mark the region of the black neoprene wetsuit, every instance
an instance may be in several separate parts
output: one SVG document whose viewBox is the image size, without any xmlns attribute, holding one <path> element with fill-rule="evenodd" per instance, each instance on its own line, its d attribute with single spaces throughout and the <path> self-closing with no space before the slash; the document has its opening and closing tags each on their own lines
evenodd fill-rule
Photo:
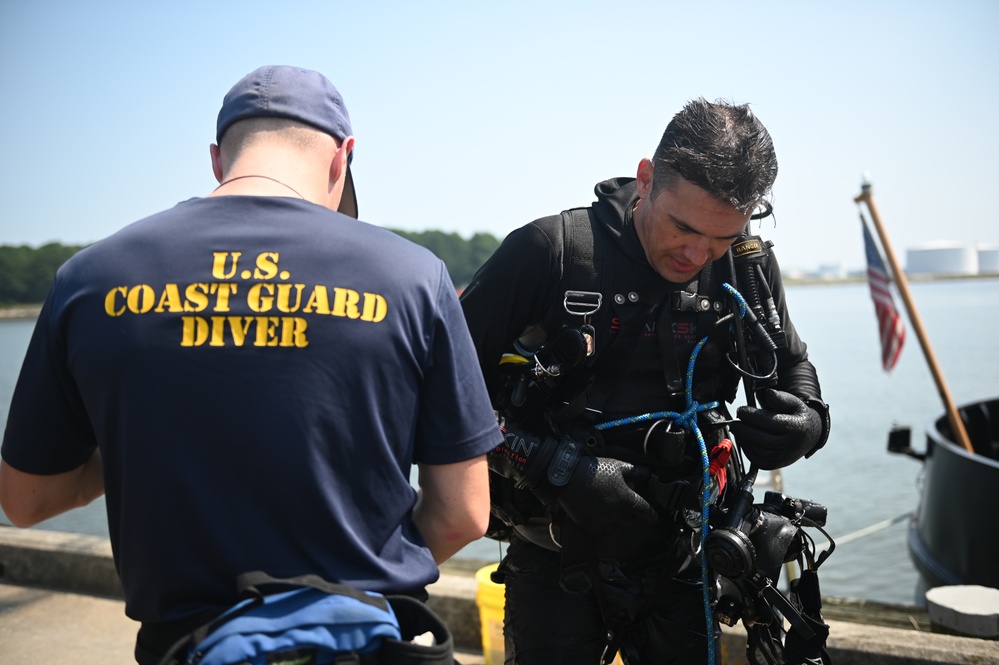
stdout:
<svg viewBox="0 0 999 665">
<path fill-rule="evenodd" d="M 597 276 L 588 286 L 601 292 L 604 312 L 594 317 L 597 351 L 595 364 L 579 372 L 597 374 L 610 357 L 621 366 L 613 371 L 613 386 L 601 395 L 597 410 L 582 411 L 562 424 L 569 433 L 590 432 L 594 423 L 665 410 L 682 411 L 686 397 L 679 385 L 695 342 L 710 333 L 705 319 L 692 312 L 674 311 L 663 317 L 670 294 L 697 288 L 697 284 L 673 284 L 665 281 L 648 263 L 633 224 L 631 212 L 638 197 L 634 179 L 618 178 L 597 184 L 596 199 L 589 211 L 593 227 L 593 254 L 583 257 L 593 265 L 583 266 Z M 701 607 L 699 567 L 689 554 L 689 528 L 684 526 L 681 510 L 663 511 L 656 525 L 627 525 L 598 539 L 589 554 L 599 558 L 600 577 L 610 581 L 601 592 L 606 601 L 621 608 L 623 625 L 638 614 L 646 616 L 624 639 L 628 662 L 705 662 L 706 645 L 704 616 Z M 573 318 L 562 313 L 564 290 L 571 288 L 574 252 L 567 247 L 565 216 L 555 215 L 537 220 L 511 233 L 465 289 L 461 301 L 482 369 L 493 396 L 501 389 L 498 369 L 501 358 L 528 331 L 553 321 Z M 592 593 L 567 593 L 558 580 L 566 555 L 548 516 L 537 505 L 508 535 L 511 543 L 500 569 L 507 583 L 507 662 L 527 663 L 595 663 L 604 646 L 602 613 Z M 818 376 L 788 315 L 779 268 L 772 254 L 762 270 L 784 333 L 784 345 L 777 350 L 777 388 L 809 402 L 822 404 Z M 700 401 L 734 401 L 738 379 L 727 367 L 722 348 L 729 340 L 726 332 L 696 364 L 694 396 Z M 614 431 L 623 448 L 638 446 L 637 459 L 641 463 L 641 442 L 646 429 Z M 689 467 L 665 469 L 660 459 L 647 462 L 665 474 L 689 475 Z M 647 612 L 643 599 L 655 591 L 654 607 Z M 725 271 L 717 268 L 713 288 L 717 292 Z M 615 346 L 615 338 L 631 329 L 626 343 Z M 668 325 L 673 334 L 664 341 L 659 337 Z M 521 508 L 528 513 L 532 510 L 529 497 Z M 607 351 L 627 345 L 627 353 Z M 554 412 L 560 404 L 549 404 L 546 408 Z M 540 419 L 526 422 L 537 429 Z M 602 448 L 597 455 L 613 454 Z"/>
</svg>

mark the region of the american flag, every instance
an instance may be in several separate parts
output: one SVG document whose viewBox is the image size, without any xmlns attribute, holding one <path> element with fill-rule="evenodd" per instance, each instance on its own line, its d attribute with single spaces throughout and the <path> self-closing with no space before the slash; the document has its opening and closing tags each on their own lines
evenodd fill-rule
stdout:
<svg viewBox="0 0 999 665">
<path fill-rule="evenodd" d="M 895 306 L 892 295 L 889 289 L 890 279 L 881 256 L 868 229 L 862 214 L 861 218 L 868 269 L 868 279 L 877 317 L 882 351 L 882 366 L 885 371 L 892 370 L 900 355 L 905 339 L 905 325 Z"/>
</svg>

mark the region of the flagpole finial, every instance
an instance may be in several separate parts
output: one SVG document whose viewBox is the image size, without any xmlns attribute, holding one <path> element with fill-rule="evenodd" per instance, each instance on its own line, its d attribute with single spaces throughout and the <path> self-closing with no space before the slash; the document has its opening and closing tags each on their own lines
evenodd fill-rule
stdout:
<svg viewBox="0 0 999 665">
<path fill-rule="evenodd" d="M 872 186 L 872 182 L 870 172 L 865 171 L 862 176 L 862 192 L 869 192 Z"/>
<path fill-rule="evenodd" d="M 872 187 L 870 173 L 867 171 L 863 171 L 861 192 L 858 196 L 854 197 L 854 201 L 859 205 L 862 202 L 866 202 L 870 205 Z"/>
</svg>

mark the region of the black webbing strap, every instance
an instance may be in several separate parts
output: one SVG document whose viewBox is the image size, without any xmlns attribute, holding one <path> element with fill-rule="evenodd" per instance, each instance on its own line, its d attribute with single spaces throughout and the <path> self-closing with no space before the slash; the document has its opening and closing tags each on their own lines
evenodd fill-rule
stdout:
<svg viewBox="0 0 999 665">
<path fill-rule="evenodd" d="M 600 665 L 609 664 L 619 650 L 623 636 L 646 619 L 660 602 L 667 585 L 678 570 L 677 562 L 666 556 L 659 574 L 655 576 L 655 583 L 643 594 L 640 602 L 625 613 L 609 599 L 604 589 L 604 580 L 600 572 L 595 547 L 596 537 L 569 520 L 564 520 L 560 527 L 561 547 L 561 574 L 559 582 L 562 589 L 568 593 L 582 594 L 591 591 L 599 609 L 604 627 L 605 648 Z"/>
<path fill-rule="evenodd" d="M 611 305 L 602 286 L 609 283 L 610 262 L 606 260 L 606 242 L 597 242 L 595 238 L 597 231 L 594 227 L 596 222 L 590 209 L 577 208 L 562 212 L 563 234 L 563 270 L 558 292 L 558 301 L 551 309 L 545 328 L 549 337 L 566 319 L 579 319 L 571 315 L 558 305 L 567 291 L 585 291 L 599 293 L 604 296 L 601 308 L 593 317 L 602 325 L 595 326 L 596 346 L 594 355 L 588 361 L 591 366 L 599 368 L 611 365 L 604 356 L 608 349 L 610 324 L 609 309 Z M 569 396 L 562 407 L 552 409 L 552 415 L 556 422 L 565 423 L 581 415 L 587 406 L 594 408 L 593 387 L 604 383 L 597 380 L 598 372 L 585 372 L 575 386 L 562 393 Z M 621 344 L 615 343 L 610 348 L 618 348 Z M 572 320 L 570 324 L 584 322 Z"/>
<path fill-rule="evenodd" d="M 785 638 L 785 653 L 789 662 L 800 662 L 805 663 L 820 662 L 826 665 L 832 661 L 825 646 L 830 630 L 821 613 L 821 597 L 817 573 L 814 569 L 804 569 L 798 579 L 791 582 L 791 593 L 801 610 L 801 619 L 805 624 L 805 630 L 794 623 Z"/>
<path fill-rule="evenodd" d="M 551 339 L 557 331 L 570 317 L 563 307 L 563 299 L 567 290 L 600 292 L 600 280 L 603 269 L 602 263 L 606 250 L 600 249 L 600 257 L 596 257 L 597 245 L 594 240 L 593 222 L 587 209 L 572 209 L 561 212 L 562 224 L 562 269 L 559 283 L 552 297 L 551 305 L 542 324 L 546 339 Z"/>
<path fill-rule="evenodd" d="M 261 571 L 253 571 L 239 575 L 237 579 L 237 587 L 241 595 L 261 599 L 266 595 L 260 587 L 276 585 L 297 588 L 313 588 L 329 594 L 334 594 L 346 596 L 370 605 L 384 611 L 388 611 L 388 601 L 383 595 L 373 596 L 358 589 L 346 585 L 330 582 L 316 575 L 308 574 L 286 578 L 275 578 Z"/>
<path fill-rule="evenodd" d="M 603 243 L 596 243 L 591 210 L 578 208 L 562 212 L 563 232 L 563 281 L 560 285 L 559 299 L 566 290 L 574 290 L 600 292 L 601 280 L 605 268 L 603 264 L 606 253 Z M 600 249 L 600 257 L 596 256 L 598 245 Z"/>
</svg>

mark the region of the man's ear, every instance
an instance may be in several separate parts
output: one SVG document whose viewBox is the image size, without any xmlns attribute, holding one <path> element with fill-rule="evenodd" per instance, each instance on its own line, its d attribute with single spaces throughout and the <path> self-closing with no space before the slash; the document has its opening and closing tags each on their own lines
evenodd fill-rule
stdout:
<svg viewBox="0 0 999 665">
<path fill-rule="evenodd" d="M 636 176 L 637 184 L 638 194 L 641 199 L 647 199 L 651 192 L 654 172 L 654 167 L 652 161 L 647 158 L 643 158 L 639 163 Z"/>
<path fill-rule="evenodd" d="M 222 183 L 223 179 L 223 173 L 221 155 L 219 146 L 216 144 L 210 144 L 210 152 L 213 172 L 217 182 Z"/>
<path fill-rule="evenodd" d="M 341 143 L 331 163 L 329 176 L 331 185 L 336 182 L 338 182 L 345 178 L 348 164 L 348 159 L 354 148 L 355 142 L 355 138 L 351 136 L 344 139 Z"/>
</svg>

